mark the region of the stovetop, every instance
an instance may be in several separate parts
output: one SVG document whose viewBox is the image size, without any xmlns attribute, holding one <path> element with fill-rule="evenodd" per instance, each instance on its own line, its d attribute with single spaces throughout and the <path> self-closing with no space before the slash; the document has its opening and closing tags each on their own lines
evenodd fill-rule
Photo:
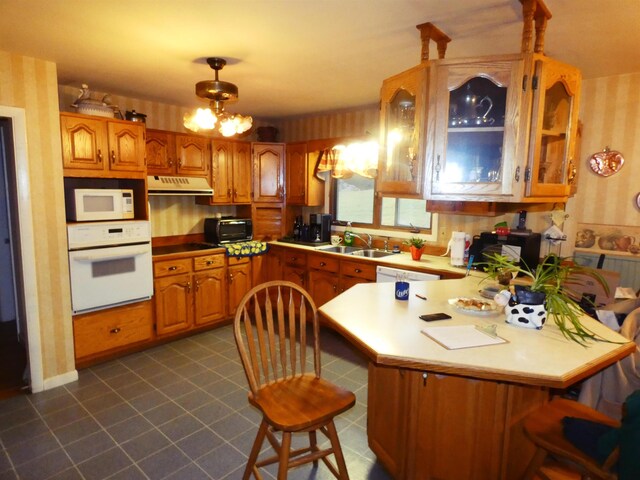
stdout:
<svg viewBox="0 0 640 480">
<path fill-rule="evenodd" d="M 330 244 L 330 242 L 314 241 L 310 241 L 296 240 L 292 237 L 284 237 L 277 240 L 280 242 L 308 246 L 325 246 Z"/>
</svg>

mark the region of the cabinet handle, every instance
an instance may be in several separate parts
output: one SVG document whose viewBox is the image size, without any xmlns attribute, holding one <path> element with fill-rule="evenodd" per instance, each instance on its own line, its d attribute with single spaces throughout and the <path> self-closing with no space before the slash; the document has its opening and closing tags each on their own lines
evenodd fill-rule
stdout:
<svg viewBox="0 0 640 480">
<path fill-rule="evenodd" d="M 115 163 L 116 159 L 115 151 L 113 149 L 111 152 L 111 162 L 114 163 Z"/>
<path fill-rule="evenodd" d="M 519 182 L 520 178 L 520 167 L 519 165 L 516 169 L 515 174 L 515 181 L 518 182 Z"/>
<path fill-rule="evenodd" d="M 174 165 L 174 161 L 170 159 L 168 163 L 169 168 L 170 167 L 173 167 Z"/>
<path fill-rule="evenodd" d="M 191 291 L 192 285 L 191 287 L 191 282 L 187 282 L 186 286 L 187 288 L 187 293 L 190 293 Z"/>
<path fill-rule="evenodd" d="M 228 278 L 229 283 L 232 283 L 233 282 L 233 278 L 234 278 L 232 273 L 230 272 L 229 271 Z"/>
<path fill-rule="evenodd" d="M 436 181 L 439 181 L 439 176 L 441 168 L 440 160 L 440 156 L 438 153 L 437 157 L 437 161 L 434 170 L 435 168 L 436 176 Z"/>
<path fill-rule="evenodd" d="M 571 185 L 574 183 L 577 174 L 577 170 L 572 158 L 570 159 L 569 160 L 569 167 L 568 184 Z"/>
<path fill-rule="evenodd" d="M 231 189 L 232 188 L 228 188 L 227 192 L 227 196 L 230 197 L 231 197 L 232 194 Z"/>
<path fill-rule="evenodd" d="M 295 262 L 297 261 L 297 257 L 291 257 L 290 260 L 291 262 Z"/>
<path fill-rule="evenodd" d="M 336 292 L 337 292 L 337 285 L 334 284 L 333 287 L 333 291 Z"/>
<path fill-rule="evenodd" d="M 200 285 L 200 281 L 198 280 L 196 280 L 195 285 L 195 291 L 197 292 L 199 289 Z"/>
<path fill-rule="evenodd" d="M 362 273 L 362 270 L 357 268 L 353 271 L 355 271 L 355 273 Z"/>
<path fill-rule="evenodd" d="M 170 266 L 169 268 L 168 266 L 168 271 L 174 271 L 178 269 L 178 267 L 176 266 Z"/>
<path fill-rule="evenodd" d="M 111 335 L 112 334 L 118 334 L 121 330 L 121 328 L 117 327 L 110 330 Z"/>
<path fill-rule="evenodd" d="M 210 265 L 212 265 L 214 262 L 210 260 L 208 260 L 205 262 L 207 266 Z"/>
<path fill-rule="evenodd" d="M 423 386 L 425 386 L 426 388 L 427 380 L 427 372 L 423 372 L 422 374 L 423 382 Z"/>
<path fill-rule="evenodd" d="M 323 261 L 319 263 L 320 267 L 325 267 L 326 265 L 327 264 Z"/>
<path fill-rule="evenodd" d="M 98 149 L 97 158 L 99 163 L 100 161 L 100 164 L 103 160 L 103 157 L 101 151 L 101 149 Z"/>
</svg>

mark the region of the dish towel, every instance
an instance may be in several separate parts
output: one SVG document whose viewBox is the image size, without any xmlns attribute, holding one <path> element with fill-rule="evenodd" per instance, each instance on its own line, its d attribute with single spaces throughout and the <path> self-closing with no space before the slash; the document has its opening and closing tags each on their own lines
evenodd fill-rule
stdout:
<svg viewBox="0 0 640 480">
<path fill-rule="evenodd" d="M 242 242 L 223 245 L 226 250 L 226 255 L 230 257 L 244 257 L 260 255 L 267 253 L 269 246 L 267 243 L 259 241 L 250 241 L 246 242 Z"/>
</svg>

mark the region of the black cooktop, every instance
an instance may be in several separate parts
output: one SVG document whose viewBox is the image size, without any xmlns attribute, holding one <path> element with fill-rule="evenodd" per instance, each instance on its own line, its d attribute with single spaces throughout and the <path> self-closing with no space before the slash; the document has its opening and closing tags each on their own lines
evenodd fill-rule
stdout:
<svg viewBox="0 0 640 480">
<path fill-rule="evenodd" d="M 152 247 L 152 255 L 164 255 L 168 254 L 181 253 L 218 248 L 218 246 L 214 244 L 206 243 L 187 243 L 183 244 L 180 244 Z"/>
<path fill-rule="evenodd" d="M 285 237 L 278 239 L 279 242 L 295 244 L 307 246 L 325 246 L 330 244 L 330 242 L 314 241 L 308 241 L 296 240 L 292 238 L 294 237 Z"/>
</svg>

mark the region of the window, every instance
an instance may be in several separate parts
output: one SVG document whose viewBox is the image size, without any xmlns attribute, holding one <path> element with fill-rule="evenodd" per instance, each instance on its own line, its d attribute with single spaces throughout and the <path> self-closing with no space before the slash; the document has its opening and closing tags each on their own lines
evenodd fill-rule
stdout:
<svg viewBox="0 0 640 480">
<path fill-rule="evenodd" d="M 334 184 L 335 200 L 335 206 L 334 217 L 341 222 L 350 222 L 383 229 L 407 229 L 412 228 L 431 229 L 431 214 L 426 211 L 426 200 L 387 197 L 377 198 L 375 194 L 375 183 L 374 179 L 364 177 L 354 173 L 350 178 L 336 179 Z"/>
</svg>

